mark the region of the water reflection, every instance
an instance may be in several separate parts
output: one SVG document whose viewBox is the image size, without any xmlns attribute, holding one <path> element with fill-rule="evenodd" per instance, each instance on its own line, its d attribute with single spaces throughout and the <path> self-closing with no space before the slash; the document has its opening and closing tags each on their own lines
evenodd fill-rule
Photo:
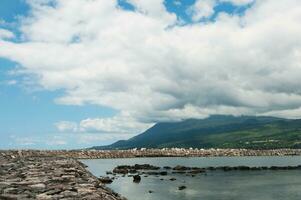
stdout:
<svg viewBox="0 0 301 200">
<path fill-rule="evenodd" d="M 132 177 L 120 177 L 113 182 L 109 187 L 131 200 L 170 200 L 198 200 L 202 199 L 211 200 L 239 200 L 243 199 L 254 200 L 281 200 L 285 199 L 294 200 L 301 200 L 301 170 L 286 170 L 272 171 L 268 170 L 266 171 L 232 171 L 228 172 L 218 171 L 210 171 L 205 174 L 199 174 L 194 177 L 188 176 L 184 174 L 173 174 L 169 173 L 168 176 L 151 176 L 146 177 L 142 176 L 142 180 L 139 184 L 133 183 Z M 183 165 L 193 167 L 224 166 L 237 166 L 241 165 L 254 166 L 295 166 L 301 164 L 301 157 L 220 157 L 218 158 L 145 158 L 123 159 L 109 159 L 83 160 L 84 163 L 89 166 L 89 170 L 96 176 L 105 175 L 105 171 L 110 171 L 118 165 L 150 164 L 162 167 L 167 166 L 173 167 L 177 165 Z M 188 188 L 184 190 L 177 190 L 180 185 L 184 185 Z M 176 178 L 176 181 L 170 181 L 169 178 Z M 154 193 L 149 193 L 150 189 Z M 162 178 L 165 180 L 160 180 Z"/>
</svg>

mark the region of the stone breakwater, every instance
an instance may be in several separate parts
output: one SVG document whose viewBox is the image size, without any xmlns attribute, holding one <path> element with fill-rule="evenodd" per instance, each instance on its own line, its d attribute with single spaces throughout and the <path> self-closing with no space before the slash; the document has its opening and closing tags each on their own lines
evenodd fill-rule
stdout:
<svg viewBox="0 0 301 200">
<path fill-rule="evenodd" d="M 221 156 L 282 156 L 301 155 L 301 149 L 295 149 L 259 150 L 235 149 L 183 149 L 179 148 L 165 149 L 141 149 L 101 151 L 102 150 L 74 150 L 70 151 L 64 150 L 49 151 L 43 150 L 16 150 L 0 151 L 0 199 L 19 199 L 23 200 L 30 199 L 88 199 L 117 200 L 125 199 L 104 186 L 104 182 L 112 181 L 95 178 L 91 173 L 86 170 L 84 165 L 75 159 L 119 158 L 150 157 L 198 157 Z M 135 180 L 138 181 L 142 178 L 138 174 Z M 167 172 L 160 172 L 159 175 L 166 175 Z"/>
<path fill-rule="evenodd" d="M 138 183 L 144 179 L 147 179 L 147 177 L 157 177 L 162 181 L 176 181 L 178 178 L 182 184 L 186 182 L 183 180 L 183 176 L 198 177 L 199 174 L 207 176 L 208 175 L 216 172 L 221 173 L 219 172 L 240 171 L 248 172 L 255 171 L 271 171 L 282 170 L 280 171 L 289 170 L 301 170 L 301 165 L 289 166 L 258 166 L 254 167 L 241 165 L 239 166 L 222 166 L 200 167 L 193 167 L 178 165 L 173 167 L 169 166 L 165 166 L 161 167 L 148 164 L 137 164 L 133 165 L 119 165 L 115 167 L 112 171 L 108 171 L 105 173 L 109 176 L 103 178 L 108 184 L 112 183 L 115 179 L 126 177 L 133 177 L 133 182 Z M 183 190 L 187 188 L 184 184 L 180 186 L 178 186 L 178 190 Z M 155 191 L 149 191 L 151 193 Z"/>
<path fill-rule="evenodd" d="M 34 199 L 79 199 L 86 199 L 119 200 L 123 199 L 117 194 L 105 187 L 99 180 L 86 170 L 84 165 L 78 161 L 72 159 L 56 157 L 27 157 L 16 155 L 12 152 L 6 152 L 6 154 L 2 152 L 0 155 L 0 199 L 4 199 L 11 200 L 15 199 L 19 200 Z"/>
<path fill-rule="evenodd" d="M 7 158 L 26 157 L 59 157 L 79 159 L 88 159 L 111 158 L 123 158 L 146 157 L 201 157 L 236 156 L 301 156 L 301 149 L 286 149 L 264 150 L 237 149 L 184 149 L 180 148 L 160 149 L 146 149 L 142 149 L 120 150 L 57 150 L 52 151 L 36 150 L 22 150 L 0 151 L 0 155 Z"/>
</svg>

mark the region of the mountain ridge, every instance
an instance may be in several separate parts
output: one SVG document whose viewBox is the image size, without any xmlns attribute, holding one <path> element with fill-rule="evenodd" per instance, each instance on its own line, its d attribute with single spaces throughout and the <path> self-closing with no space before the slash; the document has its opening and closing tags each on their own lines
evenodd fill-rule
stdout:
<svg viewBox="0 0 301 200">
<path fill-rule="evenodd" d="M 301 148 L 301 119 L 287 119 L 265 116 L 243 116 L 221 115 L 213 115 L 204 119 L 189 119 L 178 122 L 164 122 L 156 124 L 142 133 L 127 140 L 120 140 L 110 145 L 92 147 L 92 149 L 120 149 L 143 148 L 169 148 L 173 147 L 194 148 L 238 148 L 261 149 L 284 148 Z"/>
</svg>

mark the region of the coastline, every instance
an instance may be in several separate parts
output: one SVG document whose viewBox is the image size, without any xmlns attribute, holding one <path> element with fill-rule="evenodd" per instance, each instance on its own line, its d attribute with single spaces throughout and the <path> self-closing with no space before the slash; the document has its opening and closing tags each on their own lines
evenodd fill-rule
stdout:
<svg viewBox="0 0 301 200">
<path fill-rule="evenodd" d="M 78 159 L 101 159 L 126 158 L 149 157 L 211 157 L 256 156 L 301 156 L 301 149 L 256 150 L 238 149 L 180 149 L 174 148 L 172 149 L 152 149 L 112 150 L 43 150 L 0 150 L 0 199 L 69 199 L 92 199 L 115 200 L 125 200 L 125 199 L 105 186 L 100 179 L 96 177 L 86 169 L 86 166 Z"/>
<path fill-rule="evenodd" d="M 162 149 L 142 149 L 120 150 L 0 150 L 0 155 L 9 158 L 24 157 L 56 157 L 78 159 L 97 159 L 124 158 L 147 157 L 224 157 L 247 156 L 301 156 L 301 149 L 284 149 L 262 150 L 240 149 L 193 149 L 171 148 L 169 149 L 166 148 Z"/>
<path fill-rule="evenodd" d="M 122 200 L 126 199 L 119 196 L 119 195 L 108 188 L 96 177 L 91 174 L 82 163 L 72 158 L 52 157 L 27 157 L 15 156 L 17 157 L 4 156 L 0 153 L 0 199 L 4 199 L 11 200 L 15 199 L 19 200 L 34 199 L 54 199 L 52 200 L 61 199 L 85 199 Z"/>
</svg>

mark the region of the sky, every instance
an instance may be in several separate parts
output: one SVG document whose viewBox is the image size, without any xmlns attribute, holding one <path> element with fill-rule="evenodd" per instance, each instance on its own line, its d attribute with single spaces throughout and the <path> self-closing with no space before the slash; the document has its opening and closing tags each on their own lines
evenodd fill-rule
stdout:
<svg viewBox="0 0 301 200">
<path fill-rule="evenodd" d="M 288 118 L 301 118 L 301 0 L 100 0 L 0 0 L 0 149 L 71 149 L 110 144 L 115 141 L 132 137 L 142 132 L 156 123 L 182 120 L 190 118 L 204 118 L 214 114 L 249 115 L 264 115 Z"/>
</svg>

